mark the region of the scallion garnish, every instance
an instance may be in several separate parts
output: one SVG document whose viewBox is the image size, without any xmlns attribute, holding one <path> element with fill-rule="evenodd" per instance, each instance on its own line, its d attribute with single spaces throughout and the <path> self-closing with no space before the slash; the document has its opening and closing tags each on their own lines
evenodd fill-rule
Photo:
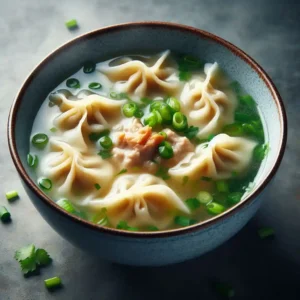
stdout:
<svg viewBox="0 0 300 300">
<path fill-rule="evenodd" d="M 31 154 L 29 153 L 27 156 L 27 162 L 28 166 L 32 168 L 36 168 L 38 164 L 38 159 L 37 155 Z"/>
<path fill-rule="evenodd" d="M 15 200 L 19 196 L 17 191 L 8 191 L 10 192 L 6 192 L 6 194 L 5 194 L 8 201 L 12 201 Z"/>
<path fill-rule="evenodd" d="M 103 149 L 99 151 L 98 154 L 99 155 L 103 158 L 101 159 L 107 159 L 111 157 L 112 157 L 112 155 L 111 151 L 106 149 Z"/>
<path fill-rule="evenodd" d="M 38 181 L 38 185 L 40 186 L 42 190 L 47 191 L 51 190 L 52 186 L 52 181 L 50 179 L 46 178 L 40 178 Z"/>
<path fill-rule="evenodd" d="M 102 189 L 101 188 L 100 184 L 96 183 L 95 182 L 94 187 L 98 190 Z"/>
<path fill-rule="evenodd" d="M 88 61 L 84 63 L 83 68 L 83 72 L 87 74 L 92 73 L 95 71 L 96 65 L 95 63 L 91 61 Z M 99 84 L 100 84 L 100 87 L 98 88 L 101 88 L 101 84 L 100 83 L 95 83 L 98 85 Z M 92 87 L 88 86 L 93 89 L 95 88 L 93 87 Z M 91 85 L 92 84 L 96 84 L 94 83 L 89 84 Z"/>
<path fill-rule="evenodd" d="M 127 172 L 127 169 L 122 169 L 121 171 L 116 174 L 116 176 L 123 174 Z"/>
<path fill-rule="evenodd" d="M 225 207 L 222 205 L 215 202 L 212 202 L 208 203 L 206 207 L 208 212 L 214 215 L 217 215 L 225 211 Z"/>
<path fill-rule="evenodd" d="M 101 89 L 102 85 L 101 84 L 96 82 L 93 82 L 88 85 L 89 89 L 91 89 L 96 90 Z"/>
<path fill-rule="evenodd" d="M 62 285 L 62 282 L 60 277 L 54 277 L 52 278 L 51 278 L 44 280 L 45 286 L 48 288 L 46 289 L 51 289 L 59 287 Z"/>
<path fill-rule="evenodd" d="M 156 226 L 152 225 L 151 225 L 147 227 L 147 230 L 150 231 L 158 231 L 159 230 Z"/>
<path fill-rule="evenodd" d="M 155 172 L 155 176 L 159 177 L 165 180 L 168 180 L 170 177 L 168 173 L 169 169 L 165 167 L 161 166 L 160 165 L 156 173 Z M 156 162 L 154 161 L 153 161 L 154 163 Z"/>
<path fill-rule="evenodd" d="M 32 138 L 32 143 L 36 148 L 43 149 L 47 144 L 49 140 L 48 136 L 46 134 L 42 133 L 37 133 L 39 134 L 35 134 Z"/>
<path fill-rule="evenodd" d="M 218 191 L 219 192 L 224 193 L 228 193 L 229 191 L 229 186 L 227 182 L 223 180 L 218 180 L 220 181 L 216 181 L 216 187 Z"/>
<path fill-rule="evenodd" d="M 124 116 L 129 118 L 134 116 L 135 113 L 138 109 L 138 107 L 136 103 L 132 102 L 124 104 L 122 108 L 122 113 L 123 111 Z"/>
<path fill-rule="evenodd" d="M 172 97 L 168 98 L 166 102 L 169 106 L 171 109 L 173 113 L 178 112 L 180 111 L 181 105 L 180 107 L 180 103 L 175 97 Z"/>
<path fill-rule="evenodd" d="M 209 192 L 205 191 L 200 191 L 197 196 L 197 200 L 198 199 L 200 203 L 207 205 L 209 203 L 213 200 L 213 197 Z"/>
<path fill-rule="evenodd" d="M 258 230 L 258 234 L 261 239 L 264 239 L 269 237 L 274 236 L 275 233 L 273 228 L 269 227 L 262 227 L 264 228 L 261 228 Z"/>
<path fill-rule="evenodd" d="M 199 208 L 200 207 L 200 203 L 198 199 L 196 198 L 190 198 L 186 200 L 185 199 L 185 204 L 188 206 L 191 211 L 193 211 Z"/>
<path fill-rule="evenodd" d="M 71 30 L 78 28 L 78 24 L 76 19 L 73 19 L 66 21 L 65 24 L 68 29 Z"/>
<path fill-rule="evenodd" d="M 50 127 L 50 131 L 54 133 L 58 130 L 57 129 L 56 127 L 52 127 L 51 129 Z"/>
<path fill-rule="evenodd" d="M 261 162 L 265 157 L 267 153 L 268 149 L 268 145 L 266 144 L 262 144 L 258 145 L 254 148 L 253 153 L 253 157 L 256 161 Z"/>
<path fill-rule="evenodd" d="M 228 204 L 233 205 L 234 205 L 240 202 L 243 195 L 243 193 L 239 192 L 234 192 L 227 195 L 227 200 Z"/>
<path fill-rule="evenodd" d="M 172 123 L 173 128 L 177 131 L 183 131 L 187 129 L 188 125 L 186 116 L 184 115 L 180 112 L 175 112 L 173 116 Z"/>
<path fill-rule="evenodd" d="M 173 149 L 170 143 L 166 141 L 163 141 L 163 142 L 159 144 L 158 151 L 160 156 L 165 159 L 169 159 L 173 157 L 174 155 Z"/>
<path fill-rule="evenodd" d="M 174 223 L 180 226 L 185 227 L 196 223 L 197 222 L 193 219 L 188 218 L 190 217 L 182 216 L 176 216 L 174 219 Z"/>
<path fill-rule="evenodd" d="M 233 124 L 226 125 L 223 129 L 223 133 L 224 133 L 230 136 L 242 136 L 244 133 L 242 125 L 237 123 L 233 123 Z"/>
<path fill-rule="evenodd" d="M 143 117 L 144 116 L 144 112 L 140 109 L 137 109 L 134 113 L 134 117 L 139 118 L 139 119 Z"/>
<path fill-rule="evenodd" d="M 113 145 L 111 138 L 108 136 L 104 136 L 100 138 L 99 141 L 100 145 L 105 149 L 111 149 Z"/>
<path fill-rule="evenodd" d="M 199 130 L 199 128 L 197 127 L 191 126 L 189 127 L 183 131 L 183 133 L 187 138 L 191 140 L 192 139 L 198 134 Z"/>
<path fill-rule="evenodd" d="M 117 226 L 116 228 L 118 229 L 132 231 L 138 231 L 139 229 L 135 227 L 130 227 L 127 223 L 126 221 L 120 221 Z"/>
<path fill-rule="evenodd" d="M 145 126 L 149 125 L 147 126 L 153 127 L 157 124 L 158 120 L 157 121 L 157 116 L 154 112 L 150 112 L 148 115 L 144 116 L 143 123 Z"/>
<path fill-rule="evenodd" d="M 66 86 L 70 88 L 76 88 L 74 89 L 80 88 L 80 83 L 78 79 L 74 78 L 69 78 L 66 82 Z"/>
<path fill-rule="evenodd" d="M 0 218 L 2 222 L 6 222 L 10 221 L 11 217 L 11 216 L 10 212 L 5 208 L 7 207 L 1 206 L 0 207 Z"/>
<path fill-rule="evenodd" d="M 167 140 L 167 136 L 166 132 L 162 131 L 158 133 L 160 134 L 159 135 L 163 136 L 165 140 L 166 138 Z"/>
<path fill-rule="evenodd" d="M 75 208 L 71 202 L 67 199 L 61 199 L 56 202 L 57 206 L 58 205 L 62 208 L 68 212 L 73 214 L 77 212 Z"/>
<path fill-rule="evenodd" d="M 89 139 L 92 141 L 97 141 L 102 137 L 110 134 L 110 131 L 107 129 L 103 130 L 104 131 L 97 133 L 99 132 L 93 132 L 89 134 Z"/>
</svg>

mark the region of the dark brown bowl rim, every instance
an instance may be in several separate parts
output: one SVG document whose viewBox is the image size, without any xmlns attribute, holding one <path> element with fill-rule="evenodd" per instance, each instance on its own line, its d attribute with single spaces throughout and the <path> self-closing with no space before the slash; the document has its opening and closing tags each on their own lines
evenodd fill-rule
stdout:
<svg viewBox="0 0 300 300">
<path fill-rule="evenodd" d="M 31 190 L 35 194 L 51 209 L 59 213 L 64 217 L 68 218 L 70 221 L 78 223 L 88 228 L 107 234 L 126 237 L 143 238 L 156 238 L 176 236 L 183 234 L 191 233 L 205 228 L 229 217 L 251 202 L 258 196 L 271 180 L 275 174 L 281 162 L 285 149 L 287 138 L 287 121 L 285 109 L 280 95 L 272 81 L 260 65 L 256 62 L 243 51 L 229 42 L 211 33 L 192 27 L 175 23 L 150 21 L 152 22 L 133 22 L 114 25 L 98 29 L 84 34 L 62 45 L 52 52 L 43 60 L 37 65 L 24 82 L 17 95 L 13 103 L 9 114 L 7 131 L 9 148 L 11 156 L 18 172 L 22 179 Z M 225 47 L 245 61 L 260 77 L 264 81 L 271 93 L 277 107 L 280 118 L 281 126 L 280 140 L 281 144 L 279 153 L 269 173 L 256 189 L 242 202 L 226 211 L 222 214 L 210 219 L 197 224 L 182 228 L 153 232 L 132 232 L 98 226 L 90 222 L 79 218 L 65 211 L 57 205 L 39 189 L 31 178 L 27 174 L 22 164 L 16 149 L 15 132 L 16 115 L 24 92 L 30 84 L 32 80 L 39 72 L 53 57 L 84 39 L 88 39 L 98 35 L 105 34 L 130 28 L 135 28 L 137 27 L 168 28 L 174 30 L 178 30 L 195 34 L 205 39 L 209 39 Z"/>
</svg>

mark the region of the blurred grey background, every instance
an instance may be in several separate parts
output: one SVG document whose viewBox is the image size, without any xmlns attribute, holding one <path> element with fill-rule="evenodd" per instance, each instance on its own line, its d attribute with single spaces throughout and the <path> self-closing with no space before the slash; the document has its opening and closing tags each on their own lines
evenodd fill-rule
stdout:
<svg viewBox="0 0 300 300">
<path fill-rule="evenodd" d="M 123 1 L 103 0 L 60 0 L 45 1 L 39 0 L 0 0 L 0 166 L 0 205 L 7 205 L 13 215 L 13 222 L 7 225 L 0 224 L 0 300 L 67 299 L 107 300 L 122 299 L 221 299 L 210 286 L 213 279 L 230 282 L 235 288 L 236 294 L 235 299 L 299 299 L 300 285 L 300 142 L 299 134 L 300 116 L 300 1 L 196 0 L 127 0 Z M 286 106 L 289 124 L 289 133 L 287 149 L 283 162 L 273 185 L 264 195 L 265 201 L 259 212 L 239 234 L 214 251 L 197 259 L 176 265 L 157 268 L 138 268 L 115 265 L 90 256 L 75 248 L 53 231 L 39 215 L 24 192 L 9 155 L 6 136 L 6 125 L 9 109 L 18 89 L 30 71 L 50 52 L 63 43 L 79 35 L 100 27 L 118 23 L 142 20 L 156 20 L 176 22 L 193 26 L 212 32 L 233 43 L 249 54 L 266 70 L 277 86 Z M 29 243 L 33 243 L 48 250 L 53 258 L 53 265 L 42 270 L 41 275 L 24 279 L 17 263 L 13 258 L 15 250 Z M 43 280 L 53 276 L 61 276 L 65 287 L 50 294 L 44 287 Z M 272 240 L 259 240 L 256 231 L 261 225 L 275 227 L 276 237 Z M 13 189 L 19 190 L 21 198 L 13 203 L 8 205 L 3 193 Z M 78 19 L 79 29 L 71 32 L 66 29 L 64 23 L 71 18 Z"/>
</svg>

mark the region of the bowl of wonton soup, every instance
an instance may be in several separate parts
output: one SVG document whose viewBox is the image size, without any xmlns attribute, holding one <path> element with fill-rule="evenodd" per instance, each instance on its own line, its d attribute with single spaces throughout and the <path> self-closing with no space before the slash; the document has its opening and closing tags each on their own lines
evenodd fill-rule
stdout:
<svg viewBox="0 0 300 300">
<path fill-rule="evenodd" d="M 262 200 L 261 194 L 275 174 L 282 160 L 287 138 L 287 122 L 284 107 L 278 91 L 266 73 L 252 58 L 230 43 L 210 33 L 183 25 L 159 22 L 138 22 L 111 26 L 90 32 L 68 42 L 49 54 L 28 76 L 17 95 L 10 112 L 8 124 L 8 141 L 11 155 L 26 192 L 36 208 L 53 229 L 76 246 L 107 260 L 123 264 L 152 266 L 170 264 L 194 258 L 215 248 L 236 234 L 258 210 Z"/>
</svg>

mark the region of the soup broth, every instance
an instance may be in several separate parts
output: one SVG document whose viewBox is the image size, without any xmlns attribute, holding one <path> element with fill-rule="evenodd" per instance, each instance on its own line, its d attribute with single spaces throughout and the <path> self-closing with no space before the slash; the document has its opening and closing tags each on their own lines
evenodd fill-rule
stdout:
<svg viewBox="0 0 300 300">
<path fill-rule="evenodd" d="M 251 187 L 261 163 L 267 152 L 262 122 L 255 102 L 250 95 L 245 94 L 237 82 L 232 82 L 222 71 L 217 63 L 206 63 L 189 56 L 175 55 L 168 50 L 151 56 L 141 55 L 123 56 L 99 63 L 87 62 L 82 69 L 63 82 L 46 98 L 35 119 L 30 140 L 30 152 L 27 158 L 29 166 L 35 170 L 39 187 L 59 205 L 69 212 L 99 225 L 131 231 L 155 231 L 189 226 L 220 214 L 243 200 Z"/>
</svg>

